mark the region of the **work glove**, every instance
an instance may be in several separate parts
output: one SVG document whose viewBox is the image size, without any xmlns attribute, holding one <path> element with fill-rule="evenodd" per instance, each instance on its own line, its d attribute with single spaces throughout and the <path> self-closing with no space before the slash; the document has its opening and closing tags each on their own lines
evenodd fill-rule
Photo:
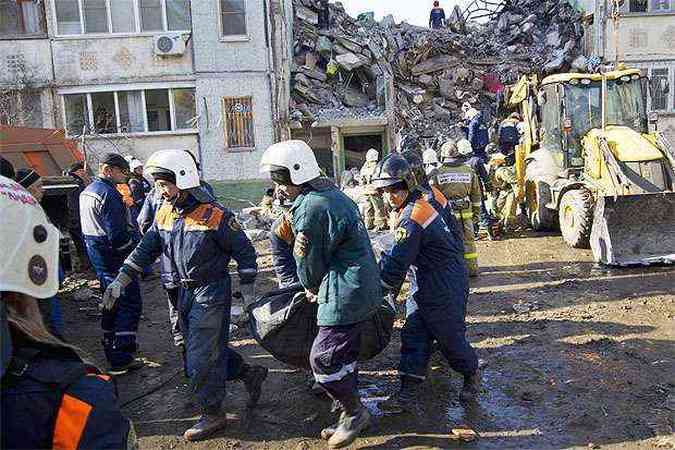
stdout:
<svg viewBox="0 0 675 450">
<path fill-rule="evenodd" d="M 133 280 L 130 276 L 123 272 L 120 272 L 117 276 L 108 286 L 104 293 L 102 301 L 102 306 L 104 311 L 111 311 L 114 309 L 116 302 L 121 296 L 124 290 Z"/>
<path fill-rule="evenodd" d="M 248 284 L 244 284 L 240 285 L 239 291 L 241 296 L 244 303 L 245 309 L 248 309 L 248 306 L 255 302 L 255 283 L 250 283 Z"/>
</svg>

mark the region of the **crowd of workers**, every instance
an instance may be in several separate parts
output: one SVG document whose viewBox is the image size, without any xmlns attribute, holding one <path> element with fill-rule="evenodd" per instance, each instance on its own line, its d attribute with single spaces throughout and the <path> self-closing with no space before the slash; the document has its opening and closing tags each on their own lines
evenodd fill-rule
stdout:
<svg viewBox="0 0 675 450">
<path fill-rule="evenodd" d="M 12 256 L 0 274 L 2 342 L 2 448 L 131 448 L 134 440 L 133 425 L 120 414 L 110 377 L 143 367 L 137 358 L 136 337 L 142 306 L 139 282 L 159 257 L 161 284 L 166 291 L 173 341 L 180 351 L 202 418 L 183 435 L 189 441 L 202 440 L 227 426 L 223 407 L 227 381 L 243 381 L 249 396 L 248 407 L 257 405 L 268 370 L 249 363 L 228 345 L 233 287 L 227 265 L 234 258 L 239 274 L 238 290 L 247 306 L 256 300 L 257 253 L 233 213 L 216 202 L 211 186 L 200 179 L 198 163 L 188 151 L 170 150 L 154 153 L 144 166 L 140 161 L 110 153 L 100 159 L 95 178 L 90 178 L 81 162 L 67 169 L 80 188 L 67 202 L 78 210 L 78 221 L 70 220 L 67 229 L 97 275 L 102 290 L 102 346 L 109 366 L 105 374 L 81 360 L 75 348 L 63 340 L 63 321 L 56 295 L 62 275 L 59 265 L 59 231 L 48 220 L 39 203 L 42 195 L 39 175 L 31 170 L 14 171 L 10 163 L 1 159 L 0 200 L 0 251 Z M 357 361 L 362 327 L 387 296 L 398 295 L 406 278 L 410 283 L 401 338 L 398 393 L 380 406 L 388 415 L 409 411 L 425 378 L 432 351 L 439 349 L 451 367 L 465 377 L 460 400 L 470 402 L 479 394 L 480 380 L 477 357 L 466 338 L 465 318 L 470 276 L 479 273 L 475 241 L 483 218 L 490 224 L 490 211 L 500 211 L 500 220 L 506 222 L 515 206 L 514 148 L 519 138 L 519 118 L 515 114 L 500 124 L 497 144 L 492 144 L 480 112 L 466 108 L 466 139 L 445 142 L 440 149 L 403 148 L 381 159 L 377 150 L 369 151 L 359 177 L 366 187 L 367 208 L 363 211 L 322 173 L 311 148 L 302 141 L 286 141 L 273 145 L 263 155 L 260 168 L 270 176 L 276 188 L 270 194 L 284 210 L 272 228 L 272 253 L 280 287 L 301 284 L 309 301 L 318 303 L 317 332 L 309 361 L 316 384 L 332 398 L 341 415 L 335 425 L 321 432 L 331 448 L 342 448 L 352 443 L 370 422 L 370 414 L 359 398 Z M 367 229 L 393 231 L 394 248 L 375 256 Z M 24 433 L 26 422 L 46 424 L 38 432 Z M 45 314 L 37 307 L 47 299 L 53 305 Z"/>
</svg>

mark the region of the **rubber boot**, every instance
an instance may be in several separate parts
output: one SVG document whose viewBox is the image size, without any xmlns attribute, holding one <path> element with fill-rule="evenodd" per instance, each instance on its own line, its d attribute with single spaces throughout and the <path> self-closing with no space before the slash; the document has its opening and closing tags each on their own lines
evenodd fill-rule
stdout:
<svg viewBox="0 0 675 450">
<path fill-rule="evenodd" d="M 205 439 L 217 432 L 227 427 L 227 422 L 226 415 L 222 414 L 214 415 L 216 414 L 205 414 L 200 417 L 198 422 L 184 433 L 184 438 L 189 441 L 197 441 Z"/>
<path fill-rule="evenodd" d="M 464 382 L 463 387 L 460 393 L 460 400 L 463 402 L 470 402 L 476 400 L 480 392 L 481 378 L 480 371 L 476 370 L 472 375 L 464 377 Z"/>
<path fill-rule="evenodd" d="M 418 396 L 418 388 L 421 383 L 421 381 L 411 379 L 410 377 L 401 377 L 401 387 L 398 393 L 388 399 L 379 405 L 380 409 L 384 414 L 391 415 L 407 413 L 411 411 L 414 406 L 415 401 Z"/>
<path fill-rule="evenodd" d="M 337 428 L 328 441 L 329 448 L 334 449 L 343 448 L 352 444 L 364 429 L 366 429 L 370 421 L 371 416 L 367 408 L 362 405 L 359 398 L 356 402 L 355 407 L 347 409 L 341 414 L 339 423 Z"/>
<path fill-rule="evenodd" d="M 268 374 L 268 369 L 261 366 L 249 366 L 243 375 L 241 379 L 244 383 L 249 396 L 249 399 L 246 406 L 249 408 L 255 407 L 258 403 L 261 393 L 262 385 Z"/>
</svg>

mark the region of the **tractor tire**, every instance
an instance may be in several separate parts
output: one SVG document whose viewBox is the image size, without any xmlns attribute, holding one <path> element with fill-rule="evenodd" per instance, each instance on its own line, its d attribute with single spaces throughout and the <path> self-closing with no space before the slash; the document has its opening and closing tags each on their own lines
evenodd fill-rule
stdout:
<svg viewBox="0 0 675 450">
<path fill-rule="evenodd" d="M 559 208 L 559 218 L 560 228 L 564 241 L 573 248 L 577 248 L 586 249 L 590 248 L 590 238 L 593 221 L 593 217 L 594 203 L 592 195 L 586 189 L 577 189 L 566 192 L 562 197 Z"/>
<path fill-rule="evenodd" d="M 528 219 L 534 231 L 548 231 L 556 229 L 558 225 L 558 217 L 557 212 L 544 206 L 551 201 L 551 194 L 549 186 L 546 183 L 534 182 L 528 187 L 531 197 L 528 201 L 527 208 Z"/>
</svg>

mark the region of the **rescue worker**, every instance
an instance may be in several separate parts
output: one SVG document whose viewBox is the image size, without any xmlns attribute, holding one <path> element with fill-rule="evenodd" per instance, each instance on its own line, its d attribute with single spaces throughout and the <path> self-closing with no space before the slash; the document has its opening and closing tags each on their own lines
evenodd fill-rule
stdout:
<svg viewBox="0 0 675 450">
<path fill-rule="evenodd" d="M 322 431 L 322 437 L 328 440 L 329 448 L 341 448 L 350 445 L 370 422 L 370 414 L 362 403 L 357 389 L 358 383 L 357 359 L 360 346 L 362 323 L 374 314 L 383 301 L 377 265 L 367 232 L 356 205 L 330 181 L 322 177 L 313 150 L 303 141 L 292 140 L 276 144 L 267 149 L 261 159 L 262 170 L 270 174 L 277 187 L 293 205 L 290 210 L 295 237 L 294 250 L 298 276 L 310 300 L 318 303 L 317 322 L 319 330 L 311 351 L 310 363 L 316 381 L 342 409 L 338 424 Z"/>
<path fill-rule="evenodd" d="M 464 161 L 460 156 L 456 145 L 451 141 L 447 141 L 441 149 L 442 166 L 430 176 L 430 185 L 438 187 L 452 206 L 457 221 L 463 225 L 464 235 L 465 258 L 470 277 L 478 276 L 478 257 L 476 248 L 474 230 L 478 223 L 481 204 L 481 192 L 480 183 L 476 174 Z"/>
<path fill-rule="evenodd" d="M 461 158 L 465 164 L 472 168 L 474 172 L 478 177 L 480 183 L 481 195 L 481 202 L 478 227 L 474 230 L 477 238 L 481 239 L 491 235 L 491 227 L 494 220 L 490 215 L 486 205 L 487 192 L 491 192 L 492 188 L 490 184 L 490 178 L 482 159 L 476 156 L 469 141 L 465 139 L 457 142 L 457 148 Z"/>
<path fill-rule="evenodd" d="M 438 155 L 436 151 L 432 149 L 426 149 L 423 154 L 423 161 L 425 173 L 428 175 L 430 174 L 440 166 L 440 162 L 438 158 Z"/>
<path fill-rule="evenodd" d="M 80 194 L 80 215 L 82 232 L 90 261 L 96 273 L 103 292 L 113 280 L 121 267 L 125 258 L 133 249 L 136 243 L 135 235 L 127 220 L 127 212 L 121 196 L 117 190 L 115 185 L 125 184 L 129 175 L 129 165 L 123 157 L 117 154 L 111 153 L 104 155 L 99 164 L 98 177 Z M 102 316 L 103 344 L 105 355 L 110 367 L 108 372 L 113 375 L 120 375 L 143 365 L 133 358 L 137 350 L 136 335 L 142 309 L 142 303 L 139 282 L 133 281 L 125 290 L 123 300 L 114 311 L 104 311 Z"/>
<path fill-rule="evenodd" d="M 297 266 L 293 254 L 293 249 L 295 241 L 295 236 L 292 227 L 292 218 L 290 212 L 291 203 L 285 197 L 283 193 L 278 189 L 274 189 L 274 196 L 277 200 L 279 207 L 283 212 L 275 221 L 272 226 L 272 230 L 270 238 L 273 265 L 277 278 L 280 290 L 300 283 L 297 272 Z"/>
<path fill-rule="evenodd" d="M 366 161 L 360 171 L 360 176 L 361 184 L 365 186 L 365 195 L 367 199 L 367 206 L 364 212 L 364 220 L 368 229 L 374 229 L 377 231 L 383 231 L 387 229 L 387 216 L 382 198 L 371 185 L 371 179 L 379 159 L 379 152 L 371 148 L 366 154 Z"/>
<path fill-rule="evenodd" d="M 506 233 L 509 229 L 515 227 L 518 206 L 517 199 L 518 181 L 515 170 L 515 162 L 513 154 L 507 156 L 500 154 L 496 154 L 492 160 L 494 167 L 495 211 L 499 220 L 498 224 L 501 232 Z"/>
<path fill-rule="evenodd" d="M 168 308 L 171 331 L 175 346 L 181 348 L 184 354 L 184 338 L 180 328 L 180 323 L 178 309 L 178 300 L 180 296 L 180 279 L 176 270 L 173 266 L 170 256 L 163 252 L 160 258 L 160 281 L 167 295 Z M 137 222 L 141 235 L 145 234 L 154 222 L 155 216 L 157 211 L 163 202 L 163 198 L 160 192 L 152 188 L 147 195 L 138 217 Z M 214 191 L 210 184 L 202 180 L 201 183 L 201 188 L 215 200 Z M 195 160 L 198 170 L 199 167 Z"/>
<path fill-rule="evenodd" d="M 464 385 L 460 395 L 462 401 L 474 400 L 479 393 L 480 381 L 477 356 L 466 339 L 465 313 L 469 290 L 466 267 L 462 257 L 461 244 L 450 231 L 437 210 L 425 200 L 422 192 L 414 189 L 414 180 L 411 169 L 403 157 L 394 154 L 385 159 L 378 167 L 374 183 L 382 191 L 386 202 L 398 213 L 398 221 L 395 232 L 395 243 L 390 253 L 383 255 L 380 264 L 382 285 L 386 291 L 397 295 L 411 266 L 416 266 L 418 289 L 413 297 L 417 308 L 408 312 L 401 334 L 401 356 L 399 370 L 401 384 L 397 395 L 381 406 L 386 413 L 400 413 L 409 410 L 418 394 L 418 389 L 425 378 L 432 351 L 432 345 L 435 341 L 453 369 L 464 376 Z"/>
<path fill-rule="evenodd" d="M 468 122 L 467 134 L 467 138 L 471 144 L 474 155 L 482 160 L 483 164 L 487 164 L 488 160 L 485 149 L 490 141 L 488 129 L 484 122 L 483 113 L 472 107 L 466 111 L 465 118 Z"/>
<path fill-rule="evenodd" d="M 519 144 L 520 136 L 519 125 L 521 121 L 520 115 L 516 112 L 514 112 L 506 119 L 500 123 L 498 132 L 499 146 L 501 153 L 507 156 L 513 154 L 517 145 Z"/>
<path fill-rule="evenodd" d="M 80 195 L 91 181 L 91 179 L 85 169 L 83 162 L 77 162 L 68 167 L 64 172 L 64 176 L 71 176 L 77 185 L 77 188 L 68 194 L 67 200 L 68 210 L 68 223 L 67 227 L 71 238 L 77 250 L 80 266 L 80 271 L 90 270 L 90 266 L 82 234 L 80 215 L 80 205 L 79 203 Z"/>
<path fill-rule="evenodd" d="M 128 183 L 130 195 L 133 202 L 129 208 L 130 217 L 134 225 L 137 225 L 138 220 L 138 216 L 148 194 L 153 188 L 143 175 L 143 165 L 139 160 L 134 158 L 129 162 L 131 172 Z"/>
<path fill-rule="evenodd" d="M 446 27 L 446 17 L 444 9 L 440 7 L 439 1 L 434 1 L 432 10 L 430 11 L 429 27 L 433 29 L 438 29 Z"/>
<path fill-rule="evenodd" d="M 220 405 L 225 397 L 225 382 L 232 380 L 243 381 L 249 393 L 249 407 L 256 405 L 260 396 L 262 383 L 267 376 L 267 368 L 246 365 L 241 356 L 228 347 L 232 289 L 228 266 L 232 257 L 237 261 L 240 284 L 239 289 L 246 305 L 253 302 L 255 294 L 254 283 L 257 273 L 257 267 L 255 250 L 232 213 L 217 203 L 202 189 L 195 161 L 185 150 L 167 150 L 154 153 L 147 162 L 148 171 L 155 181 L 155 187 L 165 198 L 156 214 L 154 222 L 132 254 L 126 259 L 117 276 L 105 291 L 103 303 L 106 310 L 122 307 L 121 293 L 162 253 L 168 253 L 180 279 L 181 287 L 179 303 L 181 327 L 185 340 L 187 373 L 202 413 L 200 420 L 183 434 L 187 441 L 201 440 L 224 428 L 228 420 Z"/>
<path fill-rule="evenodd" d="M 13 256 L 5 261 L 0 272 L 0 374 L 2 381 L 0 400 L 0 416 L 2 420 L 0 439 L 2 449 L 136 449 L 136 437 L 131 422 L 121 414 L 110 378 L 103 375 L 94 368 L 83 363 L 76 350 L 50 334 L 43 324 L 36 300 L 55 296 L 58 290 L 59 232 L 49 221 L 37 202 L 26 190 L 8 178 L 0 177 L 0 253 Z"/>
</svg>

